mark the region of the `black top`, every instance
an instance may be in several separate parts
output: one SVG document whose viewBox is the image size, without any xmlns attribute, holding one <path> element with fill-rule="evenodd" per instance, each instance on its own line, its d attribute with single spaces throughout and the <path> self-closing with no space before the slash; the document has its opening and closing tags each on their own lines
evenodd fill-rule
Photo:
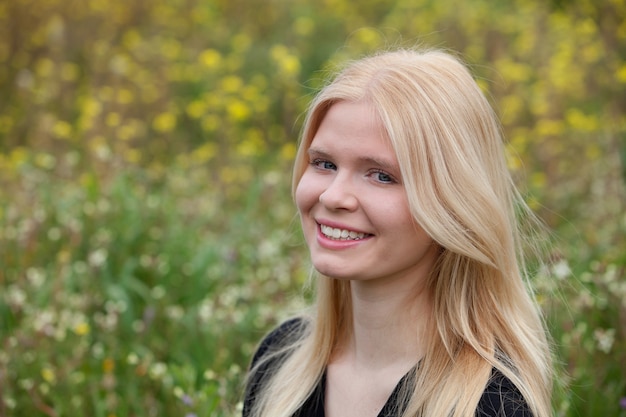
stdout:
<svg viewBox="0 0 626 417">
<path fill-rule="evenodd" d="M 479 402 L 475 416 L 480 417 L 533 417 L 527 403 L 515 385 L 499 371 L 494 368 L 488 384 Z M 271 332 L 261 343 L 252 360 L 252 367 L 267 354 L 279 348 L 284 344 L 286 337 L 301 328 L 301 319 L 293 319 L 284 323 Z M 326 378 L 325 372 L 320 381 L 302 407 L 293 417 L 325 417 L 324 409 Z M 255 373 L 246 389 L 242 417 L 248 417 L 256 393 L 263 382 L 263 375 L 272 365 L 271 360 Z M 378 415 L 378 417 L 396 417 L 400 414 L 396 407 L 398 394 L 403 386 L 410 381 L 410 377 L 415 371 L 415 367 L 401 379 Z"/>
</svg>

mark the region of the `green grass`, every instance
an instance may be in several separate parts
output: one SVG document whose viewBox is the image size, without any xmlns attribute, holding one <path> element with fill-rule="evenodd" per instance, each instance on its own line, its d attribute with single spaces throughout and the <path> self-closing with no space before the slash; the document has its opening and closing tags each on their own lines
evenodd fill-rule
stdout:
<svg viewBox="0 0 626 417">
<path fill-rule="evenodd" d="M 29 206 L 17 214 L 15 202 L 4 202 L 5 224 L 3 228 L 3 295 L 0 302 L 3 349 L 0 364 L 4 415 L 37 415 L 173 415 L 194 412 L 200 415 L 235 415 L 244 372 L 256 342 L 267 328 L 284 316 L 296 283 L 303 281 L 302 256 L 298 235 L 288 227 L 292 215 L 283 191 L 260 181 L 252 184 L 243 205 L 226 213 L 222 199 L 206 185 L 202 174 L 194 179 L 172 169 L 162 184 L 148 184 L 137 170 L 116 176 L 106 185 L 88 177 L 81 186 L 73 181 L 40 182 L 42 171 L 24 166 L 20 187 L 28 190 Z"/>
</svg>

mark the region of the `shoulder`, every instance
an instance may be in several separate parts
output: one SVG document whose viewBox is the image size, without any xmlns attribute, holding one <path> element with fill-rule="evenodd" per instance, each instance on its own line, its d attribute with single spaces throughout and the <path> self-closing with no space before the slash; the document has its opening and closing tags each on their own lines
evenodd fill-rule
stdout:
<svg viewBox="0 0 626 417">
<path fill-rule="evenodd" d="M 297 317 L 285 321 L 268 333 L 261 341 L 252 359 L 250 368 L 252 368 L 262 360 L 274 355 L 286 348 L 294 341 L 300 338 L 307 326 L 307 321 L 301 317 Z"/>
<path fill-rule="evenodd" d="M 276 370 L 277 364 L 289 353 L 289 349 L 296 340 L 300 339 L 307 326 L 307 321 L 302 318 L 294 318 L 284 322 L 267 334 L 260 343 L 251 361 L 244 394 L 242 416 L 246 417 L 250 415 L 257 395 L 264 384 L 273 375 Z"/>
<path fill-rule="evenodd" d="M 528 404 L 519 390 L 510 380 L 499 371 L 494 369 L 488 384 L 479 402 L 476 417 L 533 417 Z"/>
</svg>

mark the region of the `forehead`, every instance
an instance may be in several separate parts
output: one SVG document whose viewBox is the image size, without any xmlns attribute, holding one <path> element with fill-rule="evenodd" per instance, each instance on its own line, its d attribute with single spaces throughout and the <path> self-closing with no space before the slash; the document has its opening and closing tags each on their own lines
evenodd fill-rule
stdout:
<svg viewBox="0 0 626 417">
<path fill-rule="evenodd" d="M 334 142 L 340 143 L 350 139 L 361 140 L 364 142 L 378 142 L 382 144 L 391 145 L 387 136 L 386 131 L 374 106 L 367 101 L 360 101 L 341 101 L 334 103 L 327 109 L 312 136 L 311 141 L 320 140 L 330 140 Z"/>
<path fill-rule="evenodd" d="M 373 106 L 366 101 L 340 101 L 330 106 L 323 118 L 308 147 L 308 154 L 323 154 L 327 156 L 335 154 L 362 160 L 371 160 L 388 161 L 387 165 L 397 165 L 396 156 L 380 117 Z"/>
</svg>

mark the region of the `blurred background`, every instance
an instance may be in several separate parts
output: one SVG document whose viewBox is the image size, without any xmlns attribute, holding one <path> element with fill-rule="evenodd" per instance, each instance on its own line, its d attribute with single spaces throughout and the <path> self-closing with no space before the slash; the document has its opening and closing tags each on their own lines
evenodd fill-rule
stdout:
<svg viewBox="0 0 626 417">
<path fill-rule="evenodd" d="M 267 330 L 304 305 L 310 294 L 302 290 L 310 271 L 289 189 L 291 166 L 305 106 L 336 65 L 381 48 L 419 45 L 442 47 L 461 52 L 502 120 L 511 171 L 530 205 L 551 229 L 550 265 L 536 276 L 537 297 L 546 314 L 562 371 L 554 405 L 557 416 L 626 416 L 626 0 L 395 0 L 265 0 L 0 0 L 0 416 L 238 416 L 244 371 L 257 342 Z"/>
</svg>

